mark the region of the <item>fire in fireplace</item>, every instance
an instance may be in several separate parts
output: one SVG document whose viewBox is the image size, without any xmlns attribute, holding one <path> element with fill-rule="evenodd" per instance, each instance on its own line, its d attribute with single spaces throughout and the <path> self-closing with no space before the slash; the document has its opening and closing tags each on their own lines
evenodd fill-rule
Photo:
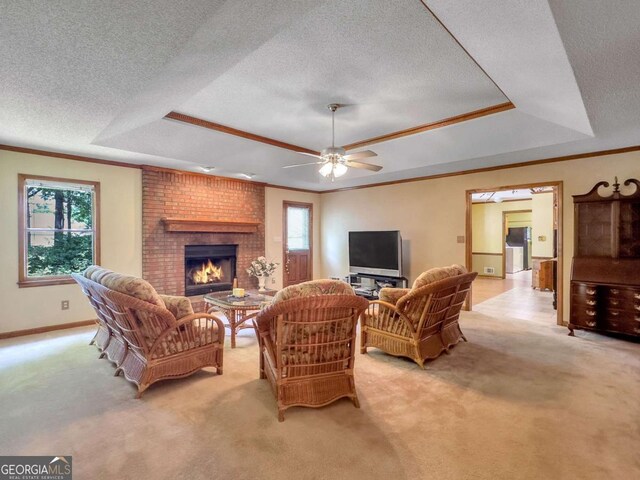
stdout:
<svg viewBox="0 0 640 480">
<path fill-rule="evenodd" d="M 207 261 L 202 263 L 199 267 L 193 267 L 187 272 L 187 276 L 192 284 L 198 284 L 196 285 L 220 282 L 223 276 L 223 267 L 215 265 L 209 258 Z"/>
<path fill-rule="evenodd" d="M 189 296 L 205 294 L 209 292 L 231 290 L 233 280 L 236 275 L 236 263 L 237 245 L 190 245 L 185 247 L 185 295 Z"/>
</svg>

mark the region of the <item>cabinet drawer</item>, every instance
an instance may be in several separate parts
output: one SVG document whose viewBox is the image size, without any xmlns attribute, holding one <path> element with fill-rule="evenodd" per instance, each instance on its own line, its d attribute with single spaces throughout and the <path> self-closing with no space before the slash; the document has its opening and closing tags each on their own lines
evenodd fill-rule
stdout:
<svg viewBox="0 0 640 480">
<path fill-rule="evenodd" d="M 630 334 L 633 335 L 640 336 L 640 316 L 636 316 L 633 322 L 630 322 L 626 327 L 625 332 Z"/>
<path fill-rule="evenodd" d="M 626 309 L 633 310 L 633 303 L 623 297 L 607 296 L 604 303 L 610 308 L 617 309 Z"/>
<path fill-rule="evenodd" d="M 579 307 L 591 307 L 595 308 L 599 303 L 604 303 L 599 301 L 599 300 L 596 296 L 584 295 L 577 295 L 575 294 L 571 296 L 571 301 L 572 305 Z"/>
<path fill-rule="evenodd" d="M 598 293 L 595 285 L 586 284 L 578 283 L 572 283 L 571 290 L 572 294 L 588 296 L 594 296 Z"/>
<path fill-rule="evenodd" d="M 640 314 L 635 314 L 629 311 L 608 308 L 601 314 L 602 322 L 602 328 L 607 330 L 636 335 L 640 335 Z"/>
<path fill-rule="evenodd" d="M 597 328 L 597 313 L 595 308 L 583 307 L 585 306 L 572 305 L 571 316 L 571 323 L 578 326 L 589 328 Z"/>
<path fill-rule="evenodd" d="M 602 318 L 601 327 L 602 329 L 616 332 L 620 332 L 628 329 L 631 323 L 629 316 L 626 312 L 618 310 L 613 309 L 609 309 L 603 313 Z"/>
<path fill-rule="evenodd" d="M 601 287 L 601 293 L 609 298 L 617 298 L 624 299 L 630 301 L 635 301 L 640 303 L 640 290 L 630 288 L 620 287 L 612 287 Z"/>
<path fill-rule="evenodd" d="M 609 319 L 607 319 L 603 324 L 603 329 L 610 331 L 622 333 L 630 335 L 640 336 L 640 322 L 630 321 L 626 321 L 622 319 L 618 321 Z"/>
</svg>

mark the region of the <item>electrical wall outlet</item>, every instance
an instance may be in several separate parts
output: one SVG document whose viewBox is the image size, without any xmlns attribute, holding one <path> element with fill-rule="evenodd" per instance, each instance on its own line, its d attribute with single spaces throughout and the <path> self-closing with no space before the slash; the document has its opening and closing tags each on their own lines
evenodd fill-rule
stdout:
<svg viewBox="0 0 640 480">
<path fill-rule="evenodd" d="M 272 277 L 271 282 L 273 284 L 277 283 L 276 282 L 276 281 L 275 277 Z"/>
<path fill-rule="evenodd" d="M 484 273 L 487 274 L 495 274 L 495 268 L 493 267 L 484 267 Z"/>
<path fill-rule="evenodd" d="M 465 236 L 457 236 L 457 243 L 461 244 L 464 243 L 465 243 Z"/>
<path fill-rule="evenodd" d="M 61 310 L 68 310 L 69 308 L 69 300 L 62 300 L 61 303 Z"/>
</svg>

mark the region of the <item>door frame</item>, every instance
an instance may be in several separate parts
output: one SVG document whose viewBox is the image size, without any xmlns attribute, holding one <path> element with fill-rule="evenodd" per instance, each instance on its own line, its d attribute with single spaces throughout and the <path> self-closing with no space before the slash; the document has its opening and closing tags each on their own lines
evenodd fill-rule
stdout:
<svg viewBox="0 0 640 480">
<path fill-rule="evenodd" d="M 283 289 L 286 285 L 285 279 L 287 264 L 287 247 L 288 239 L 287 235 L 288 227 L 287 210 L 288 206 L 307 208 L 309 209 L 309 263 L 308 268 L 310 279 L 313 279 L 313 203 L 300 202 L 285 200 L 283 200 L 283 205 L 282 212 L 283 216 L 282 225 L 283 225 L 282 242 L 283 247 L 282 254 L 283 261 L 282 276 L 282 283 Z"/>
<path fill-rule="evenodd" d="M 465 196 L 466 200 L 465 243 L 465 265 L 468 270 L 472 270 L 472 194 L 479 193 L 495 192 L 499 191 L 531 188 L 548 186 L 555 187 L 555 196 L 556 200 L 555 211 L 555 215 L 557 227 L 557 324 L 561 326 L 565 326 L 569 323 L 564 321 L 564 255 L 563 196 L 563 181 L 548 181 L 523 184 L 498 186 L 497 187 L 466 190 Z M 465 310 L 472 311 L 472 302 L 473 284 L 467 296 L 465 304 Z"/>
<path fill-rule="evenodd" d="M 507 219 L 508 215 L 514 213 L 523 213 L 532 212 L 531 208 L 526 210 L 507 210 L 502 212 L 502 274 L 502 279 L 506 279 L 506 251 Z"/>
</svg>

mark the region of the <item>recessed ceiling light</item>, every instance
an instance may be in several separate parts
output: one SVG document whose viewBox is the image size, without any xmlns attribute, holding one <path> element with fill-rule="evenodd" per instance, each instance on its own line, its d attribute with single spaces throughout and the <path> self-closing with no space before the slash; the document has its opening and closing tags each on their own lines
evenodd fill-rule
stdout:
<svg viewBox="0 0 640 480">
<path fill-rule="evenodd" d="M 199 166 L 199 168 L 203 171 L 207 173 L 209 173 L 215 169 L 217 167 L 211 166 Z"/>
<path fill-rule="evenodd" d="M 239 173 L 238 175 L 245 178 L 250 179 L 254 178 L 256 175 L 252 173 L 246 174 L 248 173 Z"/>
</svg>

